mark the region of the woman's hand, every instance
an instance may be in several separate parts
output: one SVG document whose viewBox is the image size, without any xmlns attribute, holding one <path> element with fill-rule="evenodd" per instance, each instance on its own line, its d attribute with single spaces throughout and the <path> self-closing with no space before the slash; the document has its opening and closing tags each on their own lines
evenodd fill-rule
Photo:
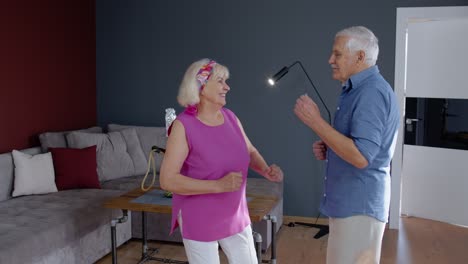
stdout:
<svg viewBox="0 0 468 264">
<path fill-rule="evenodd" d="M 218 192 L 233 192 L 239 190 L 243 182 L 242 172 L 230 172 L 223 177 L 218 180 Z"/>
<path fill-rule="evenodd" d="M 280 167 L 275 164 L 271 164 L 264 172 L 264 177 L 271 181 L 276 182 L 280 182 L 282 181 L 284 176 L 282 171 Z"/>
</svg>

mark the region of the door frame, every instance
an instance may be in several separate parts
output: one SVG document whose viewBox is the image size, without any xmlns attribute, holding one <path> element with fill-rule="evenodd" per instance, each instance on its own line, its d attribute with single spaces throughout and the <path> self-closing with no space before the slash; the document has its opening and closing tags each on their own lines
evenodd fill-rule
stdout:
<svg viewBox="0 0 468 264">
<path fill-rule="evenodd" d="M 405 116 L 404 108 L 405 104 L 406 78 L 406 66 L 407 28 L 409 23 L 420 22 L 435 20 L 440 20 L 451 19 L 459 17 L 466 17 L 468 13 L 468 6 L 453 6 L 451 7 L 421 7 L 397 8 L 396 32 L 395 55 L 395 70 L 394 87 L 400 110 L 400 123 L 399 130 L 395 152 L 392 162 L 391 168 L 392 174 L 389 225 L 391 229 L 399 229 L 400 224 L 401 206 L 402 173 L 403 155 L 404 130 L 405 128 L 404 120 Z"/>
</svg>

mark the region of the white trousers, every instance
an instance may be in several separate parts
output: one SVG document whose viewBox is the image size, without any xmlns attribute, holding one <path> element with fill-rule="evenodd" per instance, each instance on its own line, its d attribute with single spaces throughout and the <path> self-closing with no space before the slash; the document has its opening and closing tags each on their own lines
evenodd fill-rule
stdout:
<svg viewBox="0 0 468 264">
<path fill-rule="evenodd" d="M 379 221 L 375 218 L 363 215 L 354 216 L 345 218 L 329 218 L 329 223 L 330 231 L 328 239 L 327 254 L 327 264 L 378 264 L 380 260 L 382 240 L 385 228 L 385 223 Z"/>
<path fill-rule="evenodd" d="M 219 241 L 203 242 L 183 238 L 183 241 L 184 246 L 187 257 L 190 264 L 220 264 L 219 252 L 218 250 L 220 246 L 227 257 L 229 264 L 258 264 L 256 252 L 254 244 L 251 225 L 248 225 L 242 232 L 220 240 Z M 183 221 L 180 212 L 178 217 L 180 225 L 179 227 L 183 237 L 182 222 Z"/>
</svg>

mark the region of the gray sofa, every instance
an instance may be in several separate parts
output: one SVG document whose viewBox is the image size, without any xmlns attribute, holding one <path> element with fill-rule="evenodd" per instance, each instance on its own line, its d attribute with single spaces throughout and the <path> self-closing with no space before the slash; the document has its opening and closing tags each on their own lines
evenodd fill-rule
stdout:
<svg viewBox="0 0 468 264">
<path fill-rule="evenodd" d="M 11 153 L 0 154 L 0 263 L 93 263 L 110 252 L 111 248 L 110 222 L 123 214 L 118 210 L 106 209 L 102 207 L 103 202 L 140 186 L 147 165 L 149 151 L 153 145 L 165 147 L 165 127 L 149 127 L 109 125 L 107 134 L 100 133 L 103 129 L 93 128 L 88 130 L 41 134 L 41 147 L 29 149 L 23 151 L 32 155 L 47 151 L 49 147 L 61 147 L 82 148 L 97 144 L 97 167 L 101 189 L 77 189 L 54 192 L 46 194 L 12 197 L 14 177 L 14 165 Z M 280 200 L 277 206 L 269 213 L 277 218 L 277 230 L 281 227 L 283 207 L 282 192 L 284 186 L 280 183 L 273 183 L 261 178 L 248 178 L 247 193 L 274 196 Z M 169 237 L 170 223 L 170 214 L 148 213 L 147 218 L 148 227 L 147 238 L 151 240 L 182 242 L 179 231 Z M 141 213 L 130 213 L 127 223 L 117 225 L 117 240 L 118 246 L 131 238 L 141 238 Z M 271 234 L 270 222 L 264 220 L 253 224 L 253 229 L 263 236 L 263 251 L 269 247 Z M 159 155 L 155 158 L 158 171 L 163 157 Z M 155 185 L 160 185 L 157 178 Z"/>
<path fill-rule="evenodd" d="M 109 253 L 111 249 L 110 232 L 109 224 L 112 219 L 122 215 L 120 211 L 107 209 L 103 209 L 102 204 L 105 200 L 120 195 L 123 191 L 113 190 L 89 189 L 79 189 L 62 191 L 45 194 L 11 197 L 13 185 L 14 164 L 11 153 L 0 154 L 0 263 L 20 264 L 33 263 L 56 264 L 93 263 Z M 118 226 L 118 235 L 117 240 L 119 245 L 131 238 L 131 220 L 129 222 Z M 41 153 L 41 149 L 38 147 L 22 151 L 33 155 Z"/>
</svg>

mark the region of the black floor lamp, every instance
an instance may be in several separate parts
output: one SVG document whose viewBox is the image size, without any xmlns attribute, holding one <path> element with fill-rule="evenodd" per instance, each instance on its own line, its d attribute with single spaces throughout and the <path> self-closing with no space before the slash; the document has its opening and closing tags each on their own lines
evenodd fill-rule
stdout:
<svg viewBox="0 0 468 264">
<path fill-rule="evenodd" d="M 328 121 L 331 125 L 331 116 L 329 110 L 308 74 L 300 61 L 296 61 L 289 66 L 285 66 L 272 77 L 268 79 L 268 83 L 273 86 L 277 82 L 285 75 L 288 73 L 291 68 L 295 65 L 299 65 L 307 77 L 315 92 L 319 98 L 326 110 L 328 115 Z M 313 238 L 318 239 L 328 234 L 329 232 L 329 225 L 316 224 L 319 216 L 317 216 L 316 223 L 312 224 L 313 223 L 295 222 L 291 222 L 287 225 L 289 226 L 302 225 L 311 227 L 320 229 Z"/>
</svg>

